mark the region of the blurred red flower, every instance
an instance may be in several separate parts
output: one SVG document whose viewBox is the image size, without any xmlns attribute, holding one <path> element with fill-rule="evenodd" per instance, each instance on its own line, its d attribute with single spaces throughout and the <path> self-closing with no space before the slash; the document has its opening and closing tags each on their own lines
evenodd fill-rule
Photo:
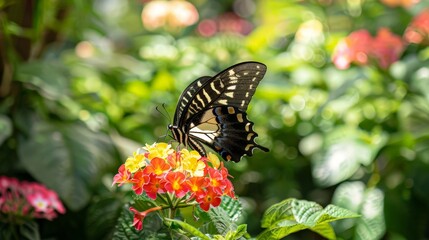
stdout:
<svg viewBox="0 0 429 240">
<path fill-rule="evenodd" d="M 367 65 L 374 62 L 382 68 L 386 69 L 393 63 L 398 60 L 405 47 L 404 43 L 400 37 L 391 33 L 389 29 L 385 28 L 381 28 L 378 32 L 376 37 L 374 39 L 367 30 L 360 30 L 353 32 L 348 36 L 339 42 L 334 50 L 332 60 L 335 66 L 340 69 L 348 69 L 352 63 L 359 65 Z"/>
<path fill-rule="evenodd" d="M 420 14 L 416 16 L 407 28 L 404 35 L 405 40 L 410 43 L 420 44 L 424 44 L 429 45 L 429 8 L 423 10 Z"/>
<path fill-rule="evenodd" d="M 385 69 L 389 67 L 390 65 L 398 60 L 404 49 L 405 45 L 400 37 L 391 33 L 387 28 L 380 28 L 372 44 L 372 52 L 373 56 L 376 60 L 381 68 Z"/>
</svg>

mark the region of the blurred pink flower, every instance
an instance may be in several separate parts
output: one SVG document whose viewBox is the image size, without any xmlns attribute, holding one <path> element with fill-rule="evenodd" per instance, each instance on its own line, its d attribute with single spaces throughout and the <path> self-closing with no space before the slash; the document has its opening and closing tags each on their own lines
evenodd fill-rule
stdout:
<svg viewBox="0 0 429 240">
<path fill-rule="evenodd" d="M 392 34 L 388 28 L 383 28 L 378 31 L 377 35 L 374 39 L 367 30 L 359 30 L 352 33 L 344 39 L 339 42 L 334 50 L 332 60 L 335 66 L 340 69 L 348 69 L 352 63 L 359 65 L 367 65 L 371 62 L 375 62 L 382 68 L 386 69 L 393 63 L 398 60 L 400 55 L 404 49 L 405 45 L 399 36 Z"/>
<path fill-rule="evenodd" d="M 340 69 L 345 69 L 349 67 L 352 62 L 359 65 L 363 65 L 367 64 L 368 60 L 368 54 L 370 53 L 371 49 L 372 36 L 370 34 L 367 30 L 359 30 L 352 33 L 344 39 L 339 42 L 334 50 L 333 59 L 334 64 Z"/>
<path fill-rule="evenodd" d="M 405 8 L 409 8 L 418 3 L 421 0 L 381 0 L 382 3 L 390 7 L 396 7 L 400 6 Z"/>
<path fill-rule="evenodd" d="M 65 209 L 55 192 L 46 188 L 44 185 L 34 182 L 19 181 L 17 179 L 4 176 L 0 176 L 0 212 L 8 215 L 12 218 L 14 217 L 39 218 L 43 218 L 51 220 L 57 216 L 57 212 L 63 214 L 65 213 Z"/>
<path fill-rule="evenodd" d="M 429 8 L 427 8 L 420 12 L 420 14 L 416 16 L 407 28 L 404 35 L 406 41 L 410 43 L 423 44 L 429 45 Z"/>
<path fill-rule="evenodd" d="M 157 0 L 147 3 L 142 12 L 141 16 L 143 24 L 146 28 L 152 30 L 161 27 L 166 26 L 175 28 L 180 27 L 178 28 L 189 26 L 197 22 L 199 17 L 198 12 L 194 5 L 186 1 L 180 1 L 178 0 L 166 1 Z"/>
</svg>

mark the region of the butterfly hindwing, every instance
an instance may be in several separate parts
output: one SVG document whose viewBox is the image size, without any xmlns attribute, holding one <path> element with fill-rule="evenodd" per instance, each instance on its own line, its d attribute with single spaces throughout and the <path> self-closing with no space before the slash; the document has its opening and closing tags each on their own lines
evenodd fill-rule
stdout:
<svg viewBox="0 0 429 240">
<path fill-rule="evenodd" d="M 268 149 L 254 142 L 255 138 L 259 135 L 253 130 L 253 122 L 249 121 L 245 112 L 238 108 L 230 106 L 221 106 L 219 107 L 212 108 L 195 116 L 190 126 L 189 133 L 190 139 L 197 140 L 207 145 L 220 154 L 225 160 L 238 162 L 243 155 L 252 156 L 253 148 L 258 148 L 264 151 L 268 151 Z M 205 151 L 201 154 L 205 155 Z M 200 152 L 197 148 L 196 150 Z"/>
</svg>

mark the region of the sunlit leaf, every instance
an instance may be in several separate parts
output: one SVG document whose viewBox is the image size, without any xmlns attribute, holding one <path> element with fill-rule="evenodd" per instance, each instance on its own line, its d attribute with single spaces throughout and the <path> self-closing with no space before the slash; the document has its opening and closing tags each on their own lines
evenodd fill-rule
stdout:
<svg viewBox="0 0 429 240">
<path fill-rule="evenodd" d="M 179 220 L 175 219 L 166 219 L 166 220 L 179 225 L 181 228 L 193 236 L 195 236 L 205 240 L 210 240 L 210 238 L 196 228 L 189 224 Z"/>
<path fill-rule="evenodd" d="M 368 166 L 374 159 L 377 153 L 386 142 L 388 136 L 376 132 L 370 135 L 362 131 L 358 131 L 351 129 L 338 127 L 337 129 L 329 134 L 325 142 L 326 145 L 322 156 L 316 155 L 313 162 L 313 175 L 318 184 L 322 186 L 331 186 L 349 178 L 359 169 L 361 165 Z"/>
<path fill-rule="evenodd" d="M 335 234 L 331 226 L 327 223 L 334 221 L 347 218 L 353 218 L 358 217 L 358 215 L 346 209 L 332 205 L 328 205 L 325 209 L 316 203 L 303 200 L 288 199 L 272 206 L 266 211 L 262 220 L 262 227 L 267 229 L 257 237 L 260 239 L 279 239 L 300 230 L 309 229 L 314 231 L 329 239 L 335 239 Z"/>
<path fill-rule="evenodd" d="M 361 218 L 357 219 L 352 219 L 342 222 L 336 223 L 336 228 L 340 231 L 344 231 L 355 225 L 355 235 L 357 239 L 379 239 L 385 233 L 384 206 L 384 196 L 381 190 L 374 188 L 366 189 L 365 185 L 361 182 L 348 182 L 340 185 L 335 192 L 333 199 L 333 203 L 361 214 Z M 346 221 L 352 221 L 353 223 Z"/>
</svg>

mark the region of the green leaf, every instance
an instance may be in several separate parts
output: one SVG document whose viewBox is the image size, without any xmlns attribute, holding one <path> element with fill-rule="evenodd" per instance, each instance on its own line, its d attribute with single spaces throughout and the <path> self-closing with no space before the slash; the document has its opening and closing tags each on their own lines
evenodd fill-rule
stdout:
<svg viewBox="0 0 429 240">
<path fill-rule="evenodd" d="M 12 132 L 12 124 L 10 120 L 7 116 L 3 115 L 0 115 L 0 145 L 2 145 L 5 140 L 11 136 Z"/>
<path fill-rule="evenodd" d="M 64 65 L 57 61 L 56 62 L 40 61 L 34 61 L 23 64 L 21 64 L 17 70 L 17 80 L 29 84 L 39 92 L 43 96 L 49 99 L 53 99 L 58 100 L 64 96 L 68 95 L 69 87 L 69 79 L 67 71 Z"/>
<path fill-rule="evenodd" d="M 209 210 L 208 214 L 211 221 L 209 225 L 213 224 L 217 230 L 217 233 L 224 235 L 230 231 L 234 231 L 237 229 L 237 225 L 235 223 L 240 215 L 242 207 L 240 202 L 236 200 L 226 196 L 225 195 L 222 199 L 221 205 L 217 207 L 213 207 Z"/>
<path fill-rule="evenodd" d="M 228 232 L 225 236 L 225 239 L 228 240 L 232 240 L 239 239 L 246 235 L 247 233 L 247 226 L 246 224 L 242 224 L 237 227 L 236 230 L 232 230 Z"/>
<path fill-rule="evenodd" d="M 101 173 L 114 162 L 112 158 L 114 154 L 110 152 L 113 148 L 112 144 L 107 136 L 103 134 L 93 132 L 82 124 L 78 123 L 53 122 L 45 122 L 40 119 L 34 118 L 30 129 L 28 129 L 28 136 L 19 135 L 18 153 L 23 165 L 30 174 L 39 181 L 56 191 L 70 209 L 75 210 L 80 209 L 86 205 L 90 199 L 92 186 L 100 183 Z"/>
<path fill-rule="evenodd" d="M 260 239 L 280 239 L 294 232 L 305 229 L 309 229 L 314 231 L 329 239 L 335 238 L 335 234 L 331 227 L 328 223 L 334 221 L 346 218 L 353 218 L 359 216 L 350 211 L 333 205 L 329 205 L 324 209 L 316 203 L 304 200 L 298 200 L 290 198 L 283 201 L 270 207 L 265 213 L 262 220 L 262 227 L 267 229 L 257 237 Z"/>
<path fill-rule="evenodd" d="M 19 228 L 20 234 L 22 238 L 19 239 L 37 240 L 40 240 L 41 238 L 39 232 L 39 227 L 36 221 L 26 221 L 24 224 L 19 226 Z"/>
<path fill-rule="evenodd" d="M 178 225 L 184 230 L 193 236 L 195 236 L 205 240 L 210 240 L 210 238 L 196 228 L 189 224 L 179 220 L 175 219 L 166 219 L 166 220 Z"/>
<path fill-rule="evenodd" d="M 359 213 L 361 214 L 361 218 L 353 220 L 353 223 L 345 222 L 338 223 L 335 227 L 338 231 L 346 231 L 352 225 L 356 225 L 355 231 L 356 239 L 379 239 L 384 233 L 386 228 L 384 218 L 384 196 L 381 190 L 374 188 L 366 189 L 365 183 L 359 182 L 348 182 L 340 185 L 337 189 L 333 197 L 333 203 Z"/>
<path fill-rule="evenodd" d="M 330 186 L 336 184 L 349 178 L 359 169 L 361 165 L 368 166 L 374 159 L 379 150 L 384 146 L 387 140 L 387 136 L 384 134 L 376 131 L 370 134 L 365 132 L 345 127 L 338 127 L 335 131 L 331 132 L 326 138 L 326 145 L 321 156 L 316 156 L 313 160 L 313 175 L 318 184 L 322 186 Z"/>
<path fill-rule="evenodd" d="M 111 196 L 100 199 L 93 204 L 91 204 L 87 212 L 86 223 L 87 235 L 89 239 L 111 239 L 113 234 L 114 228 L 120 215 L 122 211 L 123 203 L 116 198 Z"/>
</svg>

